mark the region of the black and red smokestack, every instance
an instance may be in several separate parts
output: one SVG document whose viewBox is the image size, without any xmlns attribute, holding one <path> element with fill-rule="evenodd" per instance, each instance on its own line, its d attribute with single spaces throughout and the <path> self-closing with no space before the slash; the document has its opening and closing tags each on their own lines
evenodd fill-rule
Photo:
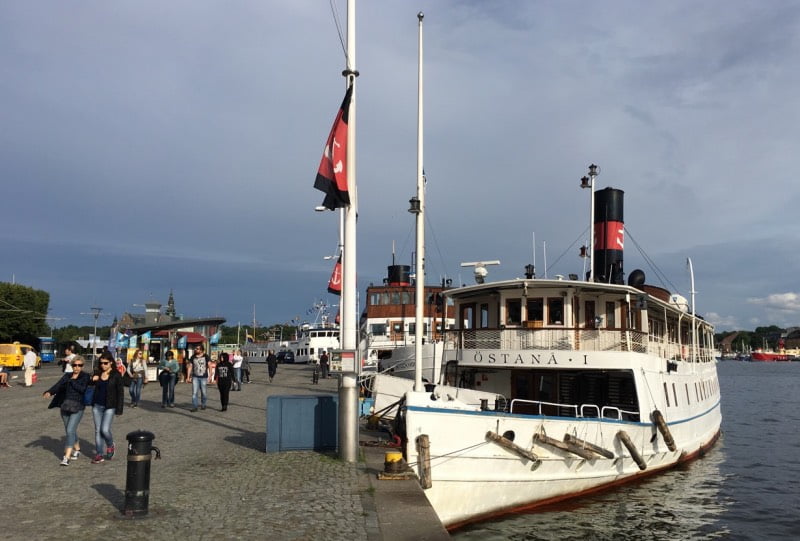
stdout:
<svg viewBox="0 0 800 541">
<path fill-rule="evenodd" d="M 623 260 L 624 242 L 624 215 L 623 208 L 624 192 L 618 189 L 606 188 L 595 193 L 594 245 L 593 263 L 594 269 L 594 278 L 596 282 L 624 284 Z"/>
<path fill-rule="evenodd" d="M 410 273 L 411 267 L 408 265 L 392 265 L 387 267 L 388 275 L 387 283 L 391 286 L 410 286 Z"/>
</svg>

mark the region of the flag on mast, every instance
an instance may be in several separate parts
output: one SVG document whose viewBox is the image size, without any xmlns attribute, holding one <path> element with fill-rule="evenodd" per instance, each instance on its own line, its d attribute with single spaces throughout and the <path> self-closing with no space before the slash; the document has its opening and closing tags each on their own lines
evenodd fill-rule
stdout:
<svg viewBox="0 0 800 541">
<path fill-rule="evenodd" d="M 333 210 L 350 205 L 350 196 L 347 181 L 347 144 L 348 120 L 353 86 L 350 84 L 347 91 L 326 143 L 314 185 L 316 189 L 323 191 L 326 195 L 322 205 L 328 209 Z"/>
<path fill-rule="evenodd" d="M 341 295 L 342 282 L 341 261 L 341 255 L 340 255 L 334 267 L 327 289 L 329 293 L 337 295 Z"/>
</svg>

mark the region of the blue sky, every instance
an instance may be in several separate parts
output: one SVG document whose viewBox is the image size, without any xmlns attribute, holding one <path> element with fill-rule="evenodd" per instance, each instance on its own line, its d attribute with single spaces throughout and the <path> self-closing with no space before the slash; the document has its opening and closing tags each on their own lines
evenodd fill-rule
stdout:
<svg viewBox="0 0 800 541">
<path fill-rule="evenodd" d="M 799 190 L 793 150 L 800 144 L 798 86 L 800 6 L 795 2 L 710 1 L 706 2 L 474 2 L 360 2 L 357 8 L 357 161 L 359 197 L 358 288 L 382 281 L 394 249 L 399 263 L 412 261 L 414 221 L 406 208 L 416 186 L 417 10 L 425 11 L 425 155 L 429 284 L 446 276 L 461 284 L 473 279 L 458 263 L 499 258 L 490 278 L 519 277 L 532 258 L 535 232 L 538 275 L 582 273 L 577 246 L 587 241 L 589 197 L 578 185 L 590 162 L 600 166 L 597 188 L 611 186 L 625 190 L 626 272 L 642 267 L 651 282 L 690 296 L 686 257 L 694 262 L 698 311 L 722 329 L 800 325 L 798 229 Z M 0 168 L 4 189 L 0 228 L 0 279 L 50 291 L 53 324 L 92 324 L 89 306 L 100 306 L 110 315 L 142 310 L 133 305 L 165 300 L 173 289 L 178 311 L 187 316 L 220 315 L 231 324 L 253 321 L 271 325 L 302 316 L 315 301 L 338 302 L 325 291 L 338 236 L 337 213 L 314 213 L 323 196 L 312 187 L 323 146 L 344 91 L 344 57 L 328 1 L 214 3 L 202 0 L 163 2 L 5 2 L 0 5 Z M 641 246 L 671 283 L 662 284 L 630 240 Z M 345 1 L 339 0 L 333 7 L 345 21 Z"/>
</svg>

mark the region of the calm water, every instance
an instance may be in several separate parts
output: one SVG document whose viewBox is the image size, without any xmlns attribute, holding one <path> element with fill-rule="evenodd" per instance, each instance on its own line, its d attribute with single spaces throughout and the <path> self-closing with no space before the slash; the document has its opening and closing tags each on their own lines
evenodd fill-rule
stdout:
<svg viewBox="0 0 800 541">
<path fill-rule="evenodd" d="M 800 362 L 784 363 L 757 363 L 726 361 L 718 364 L 722 397 L 723 435 L 714 448 L 703 458 L 682 467 L 641 482 L 551 509 L 475 525 L 454 533 L 453 538 L 459 540 L 596 540 L 777 539 L 800 539 L 800 400 L 797 393 L 800 380 Z"/>
</svg>

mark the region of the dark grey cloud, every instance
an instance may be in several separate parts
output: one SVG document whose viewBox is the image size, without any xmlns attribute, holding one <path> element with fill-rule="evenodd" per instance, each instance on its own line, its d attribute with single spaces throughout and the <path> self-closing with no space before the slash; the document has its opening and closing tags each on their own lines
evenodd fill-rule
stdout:
<svg viewBox="0 0 800 541">
<path fill-rule="evenodd" d="M 428 178 L 428 281 L 448 276 L 465 283 L 459 261 L 500 258 L 494 277 L 518 276 L 533 258 L 532 235 L 537 239 L 537 268 L 545 268 L 545 242 L 549 274 L 581 271 L 576 247 L 587 240 L 589 196 L 577 186 L 589 162 L 602 166 L 598 184 L 626 190 L 626 225 L 647 250 L 678 276 L 685 276 L 685 256 L 695 259 L 702 308 L 724 326 L 769 320 L 768 306 L 798 289 L 784 277 L 795 267 L 774 264 L 800 232 L 789 218 L 798 206 L 795 172 L 798 7 L 794 2 L 672 2 L 667 4 L 568 2 L 553 3 L 444 1 L 409 7 L 406 2 L 359 2 L 357 108 L 359 207 L 359 288 L 382 279 L 395 247 L 398 260 L 411 261 L 413 218 L 405 210 L 416 185 L 416 11 L 423 9 L 425 17 L 425 167 Z M 336 249 L 337 214 L 312 212 L 323 196 L 311 188 L 324 141 L 343 94 L 343 53 L 328 4 L 304 0 L 286 3 L 141 2 L 5 3 L 0 7 L 0 167 L 6 204 L 0 218 L 0 249 L 18 255 L 0 264 L 0 276 L 51 291 L 53 314 L 76 320 L 93 302 L 119 313 L 152 297 L 163 302 L 172 288 L 181 311 L 195 315 L 215 313 L 237 322 L 252 319 L 253 304 L 265 322 L 291 319 L 324 294 L 331 266 L 321 258 Z M 640 267 L 633 251 L 626 256 L 626 269 Z M 344 21 L 344 1 L 335 4 Z"/>
</svg>

